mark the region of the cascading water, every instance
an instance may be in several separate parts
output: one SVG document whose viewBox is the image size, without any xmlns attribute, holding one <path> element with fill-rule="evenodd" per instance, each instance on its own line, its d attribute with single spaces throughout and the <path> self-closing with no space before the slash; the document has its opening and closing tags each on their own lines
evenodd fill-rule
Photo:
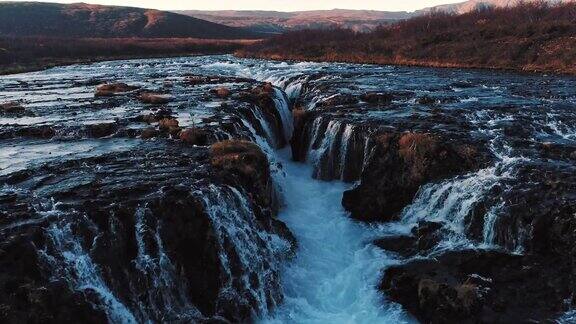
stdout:
<svg viewBox="0 0 576 324">
<path fill-rule="evenodd" d="M 408 233 L 413 224 L 424 220 L 442 222 L 448 230 L 435 251 L 469 247 L 492 248 L 500 241 L 496 230 L 507 202 L 496 199 L 488 202 L 481 230 L 473 242 L 468 236 L 468 218 L 472 210 L 488 196 L 492 189 L 514 180 L 518 166 L 526 160 L 503 139 L 503 130 L 524 110 L 504 113 L 508 107 L 490 107 L 499 100 L 521 107 L 533 105 L 533 101 L 502 93 L 508 78 L 489 76 L 489 83 L 501 83 L 498 87 L 480 87 L 475 79 L 474 87 L 450 91 L 451 78 L 425 69 L 421 75 L 408 68 L 308 63 L 245 62 L 229 57 L 217 57 L 170 59 L 165 62 L 99 63 L 95 67 L 83 66 L 74 68 L 77 74 L 106 79 L 132 78 L 148 88 L 162 87 L 163 78 L 151 77 L 145 83 L 139 73 L 170 74 L 184 66 L 194 66 L 194 73 L 219 74 L 248 77 L 274 84 L 273 100 L 282 124 L 282 132 L 270 122 L 271 116 L 255 107 L 243 117 L 237 114 L 223 122 L 228 126 L 218 129 L 218 122 L 210 123 L 217 139 L 250 138 L 268 155 L 276 187 L 283 192 L 285 207 L 278 216 L 295 234 L 299 244 L 296 258 L 282 267 L 282 255 L 290 252 L 290 244 L 259 224 L 247 192 L 219 184 L 194 191 L 203 203 L 217 239 L 219 264 L 224 268 L 224 289 L 220 291 L 219 302 L 233 301 L 257 313 L 263 323 L 392 323 L 413 321 L 398 305 L 385 300 L 376 288 L 381 270 L 404 261 L 375 247 L 372 239 Z M 349 186 L 338 181 L 320 182 L 310 177 L 324 169 L 331 172 L 325 179 L 358 180 L 345 177 L 352 158 L 359 169 L 368 164 L 372 147 L 368 128 L 380 124 L 403 131 L 413 126 L 416 131 L 443 131 L 442 125 L 430 128 L 426 121 L 436 122 L 438 110 L 470 110 L 468 130 L 489 143 L 495 158 L 494 165 L 475 172 L 423 186 L 410 206 L 406 207 L 399 222 L 373 227 L 352 221 L 341 205 L 342 192 Z M 100 237 L 97 229 L 86 220 L 89 236 L 80 236 L 72 220 L 58 221 L 47 227 L 47 251 L 40 251 L 56 276 L 64 278 L 74 291 L 89 292 L 113 323 L 151 322 L 160 317 L 156 313 L 166 313 L 165 320 L 188 321 L 202 317 L 183 291 L 185 284 L 164 249 L 162 233 L 163 223 L 142 206 L 134 214 L 135 230 L 128 231 L 138 245 L 134 247 L 135 259 L 128 262 L 136 268 L 137 277 L 150 287 L 150 293 L 116 293 L 106 270 L 91 258 L 92 237 Z M 395 99 L 391 106 L 375 107 L 364 101 L 344 112 L 359 113 L 353 120 L 335 109 L 316 117 L 310 129 L 309 166 L 290 162 L 287 151 L 276 152 L 280 136 L 290 139 L 293 129 L 290 105 L 296 102 L 308 111 L 341 93 L 359 97 L 367 92 L 394 93 Z M 574 141 L 574 130 L 564 112 L 554 111 L 538 121 L 537 135 Z M 137 120 L 143 111 L 123 105 L 100 111 L 99 119 L 114 120 L 120 112 L 129 111 L 130 120 Z M 437 107 L 420 107 L 418 98 L 401 99 L 421 93 L 444 96 Z M 56 129 L 56 140 L 86 136 L 85 126 Z M 75 110 L 65 117 L 72 124 L 81 116 L 93 117 L 94 108 Z M 0 230 L 11 230 L 36 221 L 25 220 L 19 223 L 3 224 Z M 179 99 L 189 96 L 190 87 L 175 83 Z M 473 73 L 441 72 L 459 78 L 476 78 Z M 522 232 L 511 250 L 522 252 Z M 62 118 L 59 112 L 39 120 L 49 122 Z M 78 143 L 64 143 L 69 147 L 86 152 Z M 572 322 L 575 314 L 569 313 L 562 320 L 567 323 Z M 61 154 L 58 146 L 50 149 L 56 158 Z M 66 152 L 72 159 L 80 156 L 75 152 Z M 199 97 L 208 91 L 195 89 Z M 123 136 L 122 132 L 112 132 L 109 136 Z M 282 287 L 277 284 L 277 276 L 282 277 Z M 171 108 L 187 105 L 180 101 Z M 29 150 L 32 144 L 26 142 L 23 146 Z M 397 117 L 404 125 L 393 123 Z M 92 90 L 88 90 L 86 96 L 92 98 Z M 45 106 L 40 100 L 35 106 Z M 77 134 L 70 130 L 84 130 Z M 42 162 L 50 161 L 42 155 Z M 13 171 L 5 168 L 0 173 Z"/>
<path fill-rule="evenodd" d="M 334 179 L 346 181 L 347 182 L 356 181 L 366 161 L 368 153 L 368 136 L 356 136 L 357 127 L 353 124 L 337 120 L 331 120 L 326 123 L 322 117 L 317 117 L 312 124 L 310 137 L 307 150 L 307 160 L 314 168 L 314 177 L 324 180 L 330 180 Z M 354 143 L 359 140 L 364 143 Z M 353 144 L 356 149 L 352 149 Z"/>
<path fill-rule="evenodd" d="M 287 98 L 284 92 L 277 88 L 274 88 L 274 100 L 276 108 L 280 115 L 282 122 L 282 127 L 284 132 L 284 136 L 287 141 L 291 138 L 293 130 L 293 124 L 291 111 L 289 107 L 289 103 Z"/>
<path fill-rule="evenodd" d="M 104 280 L 97 265 L 94 263 L 88 251 L 84 249 L 81 239 L 73 233 L 72 223 L 53 223 L 47 230 L 51 251 L 41 251 L 41 256 L 47 264 L 50 264 L 55 279 L 64 278 L 73 290 L 85 292 L 95 292 L 103 306 L 105 312 L 108 318 L 111 323 L 138 323 L 136 318 L 126 305 L 124 305 L 107 285 Z M 93 307 L 97 308 L 100 306 L 96 305 Z"/>
<path fill-rule="evenodd" d="M 203 317 L 201 313 L 188 299 L 184 290 L 184 279 L 179 277 L 173 264 L 166 252 L 160 233 L 161 225 L 149 209 L 143 207 L 136 209 L 135 218 L 135 234 L 138 250 L 138 254 L 134 262 L 137 268 L 150 285 L 146 294 L 132 293 L 141 300 L 135 301 L 144 319 L 155 318 L 147 313 L 151 312 L 157 318 L 168 320 L 183 320 L 194 321 Z M 147 242 L 154 242 L 148 245 Z"/>
<path fill-rule="evenodd" d="M 350 219 L 340 203 L 343 192 L 348 186 L 339 182 L 323 182 L 310 178 L 312 170 L 310 166 L 289 161 L 287 150 L 280 156 L 286 175 L 283 184 L 287 206 L 280 214 L 280 219 L 286 223 L 296 236 L 299 246 L 296 259 L 287 265 L 282 274 L 284 302 L 271 316 L 262 319 L 261 323 L 408 323 L 412 321 L 398 304 L 386 302 L 376 288 L 381 269 L 398 262 L 371 244 L 372 240 L 383 234 L 379 230 L 356 222 Z"/>
<path fill-rule="evenodd" d="M 469 218 L 475 207 L 485 199 L 490 190 L 504 181 L 514 178 L 518 165 L 529 160 L 521 156 L 514 156 L 511 148 L 507 145 L 501 130 L 497 126 L 499 119 L 504 120 L 511 117 L 507 116 L 498 118 L 482 112 L 477 112 L 468 115 L 468 119 L 476 128 L 478 133 L 490 139 L 489 147 L 496 160 L 494 165 L 469 174 L 444 181 L 423 186 L 419 191 L 411 204 L 403 210 L 401 218 L 403 223 L 413 225 L 421 221 L 430 221 L 442 223 L 448 230 L 439 244 L 435 247 L 434 251 L 450 250 L 462 248 L 495 248 L 495 226 L 497 225 L 499 212 L 505 205 L 502 201 L 493 202 L 485 214 L 483 222 L 482 237 L 480 242 L 472 242 L 468 236 Z M 513 251 L 522 252 L 522 238 L 516 238 Z"/>
<path fill-rule="evenodd" d="M 512 176 L 506 166 L 494 166 L 463 176 L 436 184 L 430 184 L 422 187 L 412 203 L 403 212 L 401 217 L 403 222 L 407 224 L 415 224 L 420 221 L 431 221 L 444 223 L 449 230 L 443 241 L 437 246 L 437 250 L 446 250 L 474 246 L 466 237 L 467 231 L 467 218 L 472 210 L 499 181 Z M 485 237 L 489 240 L 496 219 L 487 219 L 484 224 Z M 490 215 L 494 216 L 497 211 L 493 208 Z M 494 242 L 487 241 L 483 244 L 489 245 Z"/>
<path fill-rule="evenodd" d="M 261 109 L 258 107 L 254 107 L 252 111 L 253 111 L 254 116 L 259 122 L 262 129 L 264 130 L 265 134 L 267 140 L 270 145 L 275 145 L 277 141 L 274 134 L 271 129 L 268 122 L 267 123 L 266 119 L 262 113 Z"/>
<path fill-rule="evenodd" d="M 231 187 L 218 187 L 211 184 L 207 189 L 196 192 L 203 199 L 209 216 L 215 230 L 220 248 L 219 257 L 226 273 L 225 287 L 221 290 L 219 299 L 225 301 L 233 301 L 249 309 L 254 309 L 260 314 L 265 315 L 283 299 L 279 287 L 275 286 L 280 261 L 290 250 L 290 244 L 276 235 L 268 232 L 259 226 L 252 208 L 242 193 Z"/>
</svg>

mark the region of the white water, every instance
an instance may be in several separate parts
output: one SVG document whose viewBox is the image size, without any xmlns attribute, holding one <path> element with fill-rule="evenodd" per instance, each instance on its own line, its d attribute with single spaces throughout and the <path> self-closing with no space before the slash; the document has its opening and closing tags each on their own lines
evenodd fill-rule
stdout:
<svg viewBox="0 0 576 324">
<path fill-rule="evenodd" d="M 63 224 L 59 223 L 53 223 L 47 230 L 48 236 L 55 249 L 59 252 L 58 259 L 51 256 L 43 250 L 42 254 L 50 265 L 51 264 L 55 272 L 54 278 L 64 278 L 71 285 L 73 289 L 80 291 L 92 291 L 98 296 L 102 304 L 105 305 L 104 309 L 110 323 L 136 323 L 138 322 L 134 316 L 127 307 L 123 304 L 106 284 L 97 265 L 93 262 L 88 252 L 84 250 L 79 238 L 74 234 L 70 223 Z"/>
<path fill-rule="evenodd" d="M 293 127 L 293 119 L 292 114 L 289 108 L 288 100 L 284 92 L 276 88 L 274 88 L 275 94 L 273 98 L 276 108 L 280 115 L 282 122 L 285 139 L 289 139 L 292 137 Z"/>
<path fill-rule="evenodd" d="M 139 253 L 134 261 L 137 269 L 149 280 L 151 286 L 147 294 L 143 294 L 133 293 L 133 296 L 138 296 L 140 300 L 138 302 L 139 310 L 146 319 L 146 322 L 151 322 L 151 316 L 147 313 L 151 312 L 161 318 L 185 320 L 190 320 L 202 318 L 202 313 L 188 300 L 185 290 L 186 285 L 182 284 L 184 280 L 178 276 L 177 271 L 164 248 L 164 244 L 160 235 L 160 221 L 156 220 L 151 211 L 146 208 L 142 207 L 136 210 L 135 217 L 136 222 L 135 227 L 135 236 Z M 150 246 L 146 244 L 146 237 L 150 237 L 155 243 Z M 157 251 L 153 251 L 154 247 Z"/>
<path fill-rule="evenodd" d="M 290 243 L 285 241 L 277 235 L 266 231 L 257 224 L 257 220 L 252 208 L 242 193 L 232 187 L 221 187 L 211 184 L 204 190 L 198 192 L 203 199 L 217 238 L 220 250 L 219 257 L 226 275 L 225 286 L 221 289 L 219 298 L 251 306 L 256 306 L 258 314 L 268 314 L 270 309 L 277 305 L 281 297 L 275 286 L 275 280 L 280 262 L 289 251 Z M 238 276 L 233 268 L 233 254 L 238 259 L 235 267 L 242 267 L 242 275 Z M 227 250 L 227 243 L 231 243 L 230 248 L 235 249 L 233 253 Z M 256 305 L 251 305 L 254 300 Z"/>
<path fill-rule="evenodd" d="M 286 266 L 282 274 L 283 287 L 285 298 L 284 303 L 274 312 L 272 317 L 260 320 L 264 323 L 407 323 L 411 321 L 398 304 L 385 301 L 376 288 L 382 269 L 397 262 L 370 242 L 382 233 L 377 230 L 353 221 L 344 210 L 340 202 L 343 191 L 348 187 L 340 182 L 323 182 L 311 179 L 312 169 L 309 165 L 298 164 L 289 160 L 287 151 L 281 151 L 278 158 L 282 161 L 286 175 L 283 185 L 287 205 L 280 215 L 280 219 L 285 222 L 296 236 L 299 246 L 296 258 Z"/>
</svg>

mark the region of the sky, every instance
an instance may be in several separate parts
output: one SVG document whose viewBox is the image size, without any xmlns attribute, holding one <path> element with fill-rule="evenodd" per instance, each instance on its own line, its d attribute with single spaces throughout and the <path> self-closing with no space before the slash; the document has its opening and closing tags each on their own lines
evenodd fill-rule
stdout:
<svg viewBox="0 0 576 324">
<path fill-rule="evenodd" d="M 393 11 L 411 11 L 441 4 L 461 2 L 466 0 L 160 0 L 70 0 L 58 0 L 54 1 L 48 0 L 42 0 L 45 2 L 59 2 L 64 3 L 85 2 L 97 4 L 129 6 L 137 7 L 152 8 L 164 10 L 264 10 L 287 11 L 309 10 L 346 9 L 363 9 Z"/>
</svg>

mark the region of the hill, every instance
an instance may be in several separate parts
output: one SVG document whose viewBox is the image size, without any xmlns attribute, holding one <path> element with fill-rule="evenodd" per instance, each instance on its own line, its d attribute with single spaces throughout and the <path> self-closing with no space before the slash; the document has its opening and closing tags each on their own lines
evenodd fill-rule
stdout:
<svg viewBox="0 0 576 324">
<path fill-rule="evenodd" d="M 133 37 L 156 38 L 177 37 L 213 39 L 226 39 L 257 38 L 261 35 L 243 29 L 226 26 L 175 13 L 156 10 L 126 7 L 93 5 L 81 3 L 75 4 L 66 4 L 27 2 L 0 2 L 0 36 L 11 37 L 45 36 L 56 37 L 79 37 L 83 38 L 96 37 Z"/>
<path fill-rule="evenodd" d="M 425 14 L 431 12 L 438 12 L 438 11 L 450 13 L 461 14 L 467 13 L 475 10 L 487 8 L 503 8 L 516 6 L 522 3 L 539 2 L 544 2 L 553 5 L 563 3 L 573 2 L 575 0 L 470 0 L 464 2 L 452 4 L 441 5 L 416 11 L 416 14 Z"/>
<path fill-rule="evenodd" d="M 389 64 L 420 65 L 429 66 L 510 69 L 530 71 L 546 71 L 576 74 L 576 25 L 573 20 L 576 15 L 576 2 L 553 6 L 542 3 L 527 3 L 516 7 L 489 8 L 460 15 L 441 12 L 420 16 L 383 27 L 369 33 L 357 33 L 349 30 L 305 31 L 297 31 L 274 37 L 251 47 L 239 51 L 237 55 L 274 59 L 281 59 Z"/>
<path fill-rule="evenodd" d="M 193 10 L 181 11 L 176 11 L 179 13 L 213 22 L 230 26 L 247 28 L 253 31 L 268 33 L 280 33 L 288 31 L 307 29 L 321 29 L 344 28 L 365 32 L 373 30 L 382 24 L 390 24 L 399 20 L 409 18 L 412 14 L 405 12 L 394 12 L 363 10 L 353 10 L 336 9 L 332 10 L 307 11 L 293 12 L 261 11 L 197 11 Z"/>
</svg>

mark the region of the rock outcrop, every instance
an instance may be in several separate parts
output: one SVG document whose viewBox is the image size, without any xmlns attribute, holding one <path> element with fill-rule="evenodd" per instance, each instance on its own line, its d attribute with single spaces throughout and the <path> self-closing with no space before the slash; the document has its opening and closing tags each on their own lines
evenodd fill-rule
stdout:
<svg viewBox="0 0 576 324">
<path fill-rule="evenodd" d="M 139 88 L 138 87 L 129 85 L 125 83 L 110 83 L 108 84 L 102 84 L 96 87 L 95 97 L 105 97 L 123 94 L 131 92 Z"/>
<path fill-rule="evenodd" d="M 74 96 L 45 101 L 38 113 L 38 124 L 12 125 L 0 131 L 0 139 L 12 142 L 16 151 L 21 150 L 24 163 L 13 161 L 0 171 L 0 228 L 0 323 L 27 322 L 34 323 L 71 322 L 248 322 L 273 310 L 282 300 L 279 271 L 283 262 L 294 255 L 296 242 L 286 225 L 277 219 L 278 199 L 267 156 L 253 142 L 261 137 L 282 135 L 282 120 L 272 99 L 275 92 L 258 90 L 257 101 L 231 95 L 216 99 L 206 95 L 206 89 L 190 87 L 184 76 L 159 94 L 142 92 L 124 83 L 111 83 L 97 87 L 96 97 L 79 102 Z M 190 121 L 182 111 L 191 100 L 202 101 L 214 108 L 206 108 L 201 118 Z M 270 87 L 255 81 L 234 79 L 234 94 Z M 121 104 L 130 108 L 115 112 L 113 120 L 94 120 L 94 110 L 107 115 L 106 108 Z M 206 81 L 216 85 L 232 78 L 217 78 Z M 262 110 L 270 117 L 258 120 Z M 8 118 L 18 118 L 19 114 L 10 114 Z"/>
<path fill-rule="evenodd" d="M 148 104 L 156 104 L 154 105 L 166 104 L 170 102 L 173 98 L 171 96 L 164 94 L 148 92 L 144 92 L 138 95 L 138 99 L 142 102 Z"/>
<path fill-rule="evenodd" d="M 324 181 L 341 180 L 355 184 L 343 194 L 342 204 L 356 220 L 374 223 L 399 222 L 391 227 L 407 228 L 405 233 L 384 235 L 374 241 L 375 245 L 402 260 L 399 265 L 384 269 L 379 289 L 389 299 L 398 303 L 423 323 L 517 323 L 554 321 L 575 306 L 575 223 L 576 189 L 574 175 L 574 132 L 570 126 L 576 121 L 576 115 L 566 110 L 572 97 L 547 87 L 547 92 L 509 86 L 510 80 L 500 80 L 497 87 L 498 103 L 480 94 L 486 86 L 470 80 L 456 82 L 447 78 L 435 77 L 439 84 L 419 84 L 422 93 L 395 89 L 414 82 L 411 72 L 393 74 L 402 81 L 384 79 L 374 72 L 348 70 L 335 78 L 323 71 L 307 78 L 295 105 L 306 108 L 294 110 L 295 130 L 291 143 L 294 160 L 311 163 L 314 167 L 313 176 Z"/>
<path fill-rule="evenodd" d="M 374 136 L 374 146 L 369 160 L 365 166 L 361 179 L 360 185 L 344 193 L 343 200 L 344 207 L 352 213 L 352 217 L 365 221 L 387 221 L 397 219 L 402 209 L 410 203 L 422 185 L 474 170 L 480 167 L 485 160 L 487 153 L 478 147 L 434 134 L 408 132 L 410 133 L 385 133 Z"/>
<path fill-rule="evenodd" d="M 391 299 L 401 304 L 421 321 L 427 323 L 516 323 L 532 321 L 537 322 L 557 317 L 564 311 L 563 303 L 572 294 L 571 281 L 563 274 L 572 267 L 560 259 L 514 255 L 497 251 L 481 251 L 467 250 L 448 252 L 434 259 L 413 261 L 405 265 L 391 267 L 386 270 L 380 288 Z"/>
</svg>

